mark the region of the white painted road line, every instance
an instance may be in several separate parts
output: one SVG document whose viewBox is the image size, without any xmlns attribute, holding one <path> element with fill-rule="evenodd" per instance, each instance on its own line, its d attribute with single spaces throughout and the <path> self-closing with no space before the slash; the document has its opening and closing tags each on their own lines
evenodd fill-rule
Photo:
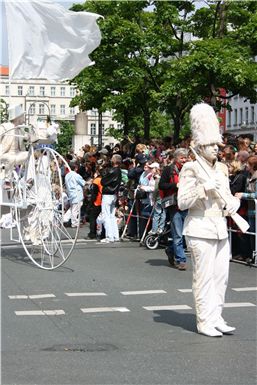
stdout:
<svg viewBox="0 0 257 385">
<path fill-rule="evenodd" d="M 15 311 L 15 314 L 18 315 L 25 315 L 23 316 L 30 315 L 63 315 L 65 314 L 64 310 L 36 310 L 32 311 Z"/>
<path fill-rule="evenodd" d="M 15 295 L 7 296 L 11 299 L 33 299 L 48 298 L 52 298 L 57 297 L 53 294 L 38 294 L 36 295 Z"/>
<path fill-rule="evenodd" d="M 186 305 L 165 305 L 161 306 L 149 306 L 143 307 L 143 309 L 151 311 L 160 310 L 186 310 L 193 309 L 190 306 Z"/>
<path fill-rule="evenodd" d="M 233 288 L 231 289 L 238 292 L 257 291 L 257 287 L 244 287 L 242 288 Z"/>
<path fill-rule="evenodd" d="M 224 307 L 228 308 L 247 307 L 255 307 L 256 305 L 252 303 L 236 302 L 238 303 L 226 303 L 225 302 Z"/>
<path fill-rule="evenodd" d="M 191 293 L 192 291 L 192 289 L 178 289 L 179 292 L 184 293 Z"/>
<path fill-rule="evenodd" d="M 130 310 L 128 308 L 124 307 L 100 307 L 96 308 L 81 308 L 81 311 L 84 313 L 94 313 L 111 312 L 130 312 Z"/>
<path fill-rule="evenodd" d="M 98 292 L 78 292 L 76 293 L 65 293 L 65 295 L 71 297 L 88 296 L 107 296 L 107 294 L 106 293 Z"/>
<path fill-rule="evenodd" d="M 140 291 L 124 291 L 120 293 L 123 295 L 137 295 L 154 294 L 160 294 L 167 293 L 166 291 L 162 290 L 144 290 Z"/>
</svg>

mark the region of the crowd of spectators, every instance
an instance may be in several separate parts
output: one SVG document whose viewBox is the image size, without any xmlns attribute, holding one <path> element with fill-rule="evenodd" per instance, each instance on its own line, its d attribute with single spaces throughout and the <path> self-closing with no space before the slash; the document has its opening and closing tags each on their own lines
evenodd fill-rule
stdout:
<svg viewBox="0 0 257 385">
<path fill-rule="evenodd" d="M 89 222 L 90 230 L 85 238 L 96 239 L 100 237 L 102 242 L 113 242 L 118 240 L 128 214 L 132 210 L 135 215 L 132 216 L 127 228 L 127 236 L 142 238 L 149 215 L 152 215 L 152 224 L 147 231 L 154 233 L 163 230 L 168 211 L 162 203 L 165 199 L 165 183 L 164 178 L 169 168 L 176 163 L 178 153 L 186 157 L 176 171 L 177 177 L 174 187 L 176 192 L 180 169 L 184 161 L 193 159 L 193 155 L 190 150 L 191 137 L 187 137 L 176 146 L 172 145 L 168 137 L 163 140 L 157 139 L 146 142 L 137 138 L 133 143 L 127 140 L 116 143 L 113 148 L 107 145 L 103 148 L 87 145 L 83 146 L 77 154 L 72 151 L 64 156 L 66 160 L 73 168 L 75 163 L 77 172 L 85 182 L 83 202 L 81 209 L 81 223 Z M 218 160 L 227 165 L 231 191 L 235 195 L 242 201 L 239 212 L 250 224 L 249 232 L 255 235 L 255 203 L 253 199 L 257 199 L 257 144 L 248 137 L 237 137 L 231 134 L 223 134 L 224 143 L 219 149 Z M 233 258 L 248 261 L 252 256 L 254 248 L 254 235 L 232 232 L 232 250 Z M 140 210 L 134 210 L 133 203 L 136 198 L 140 203 Z M 67 172 L 65 166 L 61 164 L 63 181 Z M 183 247 L 182 239 L 179 239 L 179 248 Z M 114 228 L 114 223 L 118 225 L 119 233 Z M 183 262 L 185 262 L 184 257 L 181 252 Z M 138 222 L 136 215 L 140 216 Z M 179 153 L 180 149 L 185 150 Z M 177 235 L 173 233 L 173 238 Z"/>
</svg>

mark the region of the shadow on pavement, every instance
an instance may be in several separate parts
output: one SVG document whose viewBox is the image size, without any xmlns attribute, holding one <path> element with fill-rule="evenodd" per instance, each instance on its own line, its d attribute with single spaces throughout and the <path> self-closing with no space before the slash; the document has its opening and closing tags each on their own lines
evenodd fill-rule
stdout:
<svg viewBox="0 0 257 385">
<path fill-rule="evenodd" d="M 196 318 L 194 314 L 190 313 L 184 313 L 178 312 L 171 310 L 158 310 L 153 312 L 154 314 L 154 321 L 164 323 L 184 329 L 191 332 L 197 332 L 196 325 Z"/>
<path fill-rule="evenodd" d="M 166 266 L 171 267 L 171 266 L 168 261 L 169 260 L 163 259 L 150 259 L 144 262 L 147 263 L 151 265 L 152 266 Z"/>
</svg>

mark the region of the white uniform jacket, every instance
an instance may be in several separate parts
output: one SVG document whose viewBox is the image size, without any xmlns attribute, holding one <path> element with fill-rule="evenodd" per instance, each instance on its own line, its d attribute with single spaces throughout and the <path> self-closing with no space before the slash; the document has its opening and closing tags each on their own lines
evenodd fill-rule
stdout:
<svg viewBox="0 0 257 385">
<path fill-rule="evenodd" d="M 178 195 L 178 206 L 180 210 L 184 210 L 189 209 L 188 214 L 185 220 L 184 225 L 183 235 L 200 238 L 213 239 L 225 239 L 228 237 L 226 215 L 224 208 L 225 204 L 218 194 L 213 190 L 206 192 L 203 185 L 209 178 L 197 161 L 185 163 L 180 173 Z M 230 192 L 227 168 L 224 164 L 217 162 L 213 165 L 201 158 L 208 172 L 214 179 L 218 179 L 220 184 L 219 190 L 222 196 L 228 201 L 236 199 Z"/>
</svg>

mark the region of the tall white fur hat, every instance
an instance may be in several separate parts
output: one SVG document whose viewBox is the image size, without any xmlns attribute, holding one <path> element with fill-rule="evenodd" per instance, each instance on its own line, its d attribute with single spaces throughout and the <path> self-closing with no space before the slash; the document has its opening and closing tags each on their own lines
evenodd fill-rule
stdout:
<svg viewBox="0 0 257 385">
<path fill-rule="evenodd" d="M 11 121 L 23 115 L 24 113 L 24 111 L 21 105 L 13 105 L 8 108 L 9 120 Z"/>
<path fill-rule="evenodd" d="M 215 144 L 222 143 L 222 137 L 219 128 L 219 122 L 214 110 L 211 106 L 205 103 L 200 103 L 193 106 L 190 112 L 191 129 L 192 133 L 192 139 L 194 146 Z"/>
</svg>

